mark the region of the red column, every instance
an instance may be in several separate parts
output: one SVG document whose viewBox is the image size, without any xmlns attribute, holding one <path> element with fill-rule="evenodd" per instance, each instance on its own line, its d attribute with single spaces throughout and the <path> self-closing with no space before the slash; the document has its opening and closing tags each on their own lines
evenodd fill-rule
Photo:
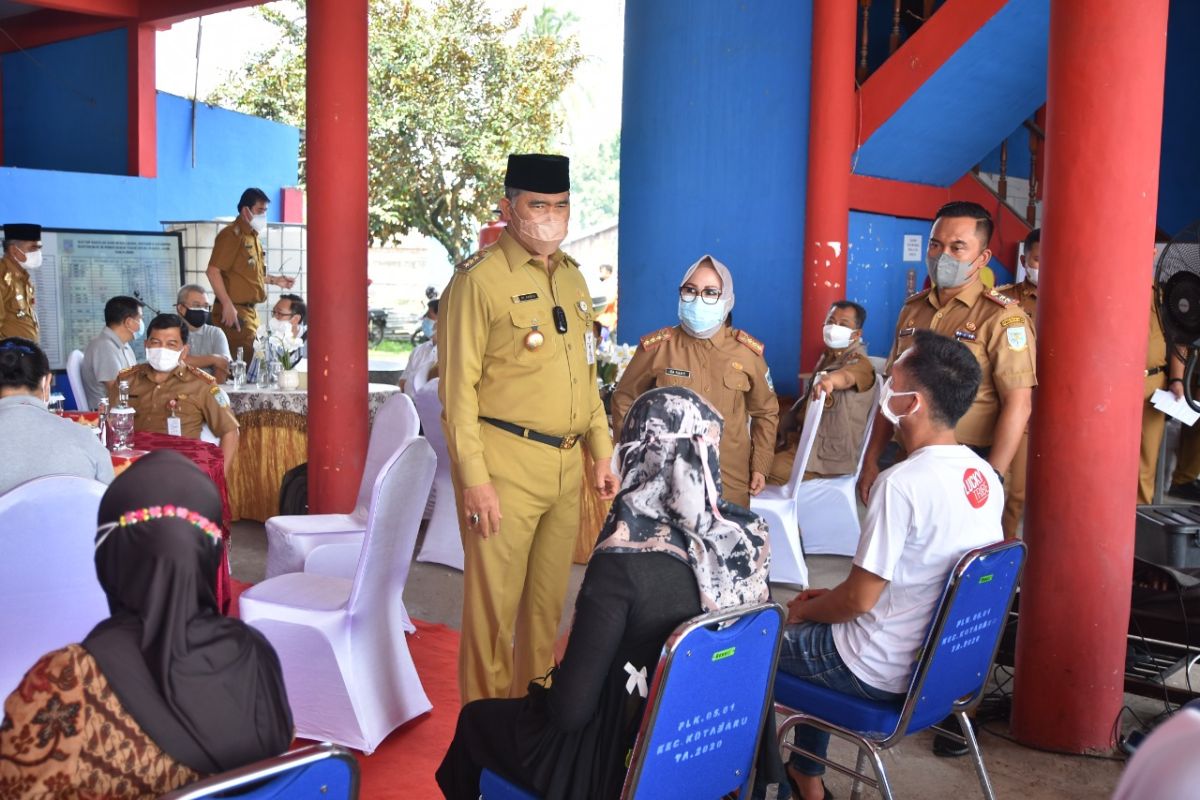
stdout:
<svg viewBox="0 0 1200 800">
<path fill-rule="evenodd" d="M 1129 618 L 1137 474 L 1159 168 L 1168 0 L 1089 0 L 1052 0 L 1050 13 L 1044 230 L 1042 241 L 1043 276 L 1038 310 L 1039 378 L 1031 436 L 1026 533 L 1030 553 L 1020 600 L 1013 721 L 1013 733 L 1025 744 L 1067 752 L 1111 749 L 1113 724 L 1122 704 L 1127 622 Z M 1094 329 L 1097 312 L 1112 323 L 1104 336 L 1080 334 Z"/>
<path fill-rule="evenodd" d="M 128 79 L 127 97 L 128 113 L 128 174 L 137 177 L 155 177 L 157 173 L 157 153 L 155 61 L 155 28 L 150 25 L 131 24 L 127 27 Z"/>
<path fill-rule="evenodd" d="M 355 503 L 368 443 L 367 394 L 367 247 L 368 241 L 367 146 L 367 0 L 309 0 L 307 7 L 307 101 L 306 128 L 308 195 L 309 417 L 308 422 L 310 507 L 314 513 L 349 512 Z"/>
<path fill-rule="evenodd" d="M 813 0 L 812 57 L 804 259 L 801 338 L 801 370 L 811 370 L 824 346 L 821 329 L 831 303 L 845 296 L 850 174 L 854 133 L 856 4 L 847 0 Z"/>
</svg>

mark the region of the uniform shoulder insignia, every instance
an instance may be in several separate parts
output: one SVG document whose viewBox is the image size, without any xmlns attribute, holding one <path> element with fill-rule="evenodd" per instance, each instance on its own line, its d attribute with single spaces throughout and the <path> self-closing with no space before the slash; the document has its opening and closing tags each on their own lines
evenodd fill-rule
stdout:
<svg viewBox="0 0 1200 800">
<path fill-rule="evenodd" d="M 745 345 L 755 353 L 761 357 L 765 350 L 765 345 L 747 332 L 739 330 L 736 335 L 737 341 Z"/>
<path fill-rule="evenodd" d="M 468 273 L 485 260 L 490 252 L 486 250 L 480 250 L 470 256 L 455 266 L 455 271 L 461 273 Z"/>
<path fill-rule="evenodd" d="M 1006 307 L 1017 303 L 1016 300 L 1006 295 L 1001 293 L 995 289 L 991 289 L 984 294 L 985 297 L 1003 307 Z"/>
<path fill-rule="evenodd" d="M 654 348 L 663 342 L 670 340 L 673 335 L 673 328 L 667 327 L 641 337 L 640 343 L 643 349 L 649 350 Z"/>
<path fill-rule="evenodd" d="M 910 295 L 906 298 L 905 303 L 910 302 L 927 297 L 932 290 L 931 288 L 921 290 Z"/>
<path fill-rule="evenodd" d="M 995 287 L 995 291 L 998 293 L 1009 292 L 1014 292 L 1016 284 L 1008 284 L 1004 285 Z"/>
<path fill-rule="evenodd" d="M 574 267 L 579 268 L 579 262 L 570 255 L 564 252 L 563 255 L 563 260 L 567 263 Z"/>
<path fill-rule="evenodd" d="M 120 371 L 117 376 L 117 379 L 124 379 L 132 377 L 140 371 L 141 364 L 137 364 Z"/>
<path fill-rule="evenodd" d="M 195 366 L 191 365 L 187 365 L 187 370 L 194 376 L 210 384 L 215 384 L 216 380 L 215 377 Z"/>
</svg>

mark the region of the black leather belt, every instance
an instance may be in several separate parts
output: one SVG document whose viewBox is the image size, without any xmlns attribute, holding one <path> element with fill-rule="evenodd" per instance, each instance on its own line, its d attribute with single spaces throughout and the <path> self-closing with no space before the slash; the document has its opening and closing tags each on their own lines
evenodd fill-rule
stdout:
<svg viewBox="0 0 1200 800">
<path fill-rule="evenodd" d="M 566 450 L 573 448 L 579 439 L 579 435 L 569 435 L 565 437 L 550 436 L 515 424 L 492 418 L 484 417 L 479 417 L 480 420 L 500 429 L 524 438 L 530 439 L 559 449 Z"/>
<path fill-rule="evenodd" d="M 1145 376 L 1148 377 L 1156 375 L 1161 373 L 1166 370 L 1166 366 L 1164 365 L 1145 370 Z"/>
</svg>

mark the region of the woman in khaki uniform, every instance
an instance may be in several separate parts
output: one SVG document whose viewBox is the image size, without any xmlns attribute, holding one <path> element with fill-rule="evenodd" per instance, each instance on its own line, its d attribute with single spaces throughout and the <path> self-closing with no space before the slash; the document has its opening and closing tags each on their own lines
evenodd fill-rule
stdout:
<svg viewBox="0 0 1200 800">
<path fill-rule="evenodd" d="M 613 429 L 619 437 L 625 415 L 635 399 L 649 389 L 665 386 L 683 386 L 697 392 L 718 409 L 725 421 L 725 432 L 720 445 L 722 495 L 725 500 L 744 506 L 763 489 L 772 466 L 779 407 L 763 355 L 764 345 L 747 333 L 725 324 L 734 304 L 733 279 L 727 267 L 707 254 L 689 268 L 679 288 L 680 325 L 656 331 L 643 337 L 612 397 Z"/>
</svg>

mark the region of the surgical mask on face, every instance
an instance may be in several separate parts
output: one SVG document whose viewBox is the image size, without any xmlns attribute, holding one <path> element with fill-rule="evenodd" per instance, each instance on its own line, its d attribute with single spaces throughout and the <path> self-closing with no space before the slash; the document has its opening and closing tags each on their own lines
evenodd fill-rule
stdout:
<svg viewBox="0 0 1200 800">
<path fill-rule="evenodd" d="M 290 320 L 283 320 L 272 318 L 268 323 L 270 334 L 278 336 L 286 336 L 292 334 L 292 326 Z"/>
<path fill-rule="evenodd" d="M 682 325 L 687 333 L 698 338 L 711 338 L 723 322 L 727 314 L 724 300 L 711 304 L 704 303 L 699 297 L 691 302 L 686 302 L 681 298 L 679 302 L 678 314 Z"/>
<path fill-rule="evenodd" d="M 955 288 L 966 283 L 969 277 L 973 261 L 962 262 L 955 259 L 943 251 L 938 258 L 927 256 L 927 268 L 929 276 L 934 286 L 938 288 Z"/>
<path fill-rule="evenodd" d="M 133 334 L 133 341 L 140 341 L 144 337 L 145 331 L 145 322 L 144 318 L 138 319 L 138 328 Z"/>
<path fill-rule="evenodd" d="M 1026 279 L 1032 284 L 1036 286 L 1038 283 L 1039 268 L 1030 268 L 1026 267 Z"/>
<path fill-rule="evenodd" d="M 207 324 L 211 318 L 211 314 L 209 310 L 202 308 L 187 308 L 184 314 L 184 318 L 191 327 L 195 328 L 199 328 Z"/>
<path fill-rule="evenodd" d="M 175 369 L 179 364 L 181 355 L 181 351 L 172 350 L 167 348 L 146 348 L 146 354 L 147 362 L 155 371 L 162 372 L 169 372 Z"/>
<path fill-rule="evenodd" d="M 892 380 L 890 376 L 883 385 L 879 399 L 880 410 L 884 417 L 894 426 L 898 426 L 902 417 L 915 413 L 920 407 L 920 398 L 917 392 L 913 391 L 903 392 L 895 392 L 892 387 Z M 909 395 L 918 395 L 917 405 L 910 411 L 904 414 L 895 414 L 890 407 L 890 401 L 895 397 L 903 397 Z"/>
<path fill-rule="evenodd" d="M 549 217 L 536 221 L 524 219 L 517 214 L 514 207 L 508 223 L 523 240 L 532 246 L 536 255 L 547 256 L 554 254 L 567 234 L 568 221 L 566 218 L 558 219 Z"/>
<path fill-rule="evenodd" d="M 427 338 L 432 338 L 435 328 L 435 320 L 427 318 L 423 318 L 421 323 L 423 335 Z"/>
<path fill-rule="evenodd" d="M 251 227 L 261 236 L 267 231 L 267 215 L 265 212 L 260 214 L 253 214 L 250 223 Z"/>
<path fill-rule="evenodd" d="M 832 349 L 844 349 L 850 345 L 853 329 L 845 326 L 834 324 L 826 324 L 823 328 L 823 337 L 825 345 Z"/>
<path fill-rule="evenodd" d="M 26 260 L 21 265 L 27 269 L 37 269 L 41 267 L 43 262 L 43 254 L 41 250 L 34 250 L 30 252 L 21 251 L 24 255 Z"/>
</svg>

